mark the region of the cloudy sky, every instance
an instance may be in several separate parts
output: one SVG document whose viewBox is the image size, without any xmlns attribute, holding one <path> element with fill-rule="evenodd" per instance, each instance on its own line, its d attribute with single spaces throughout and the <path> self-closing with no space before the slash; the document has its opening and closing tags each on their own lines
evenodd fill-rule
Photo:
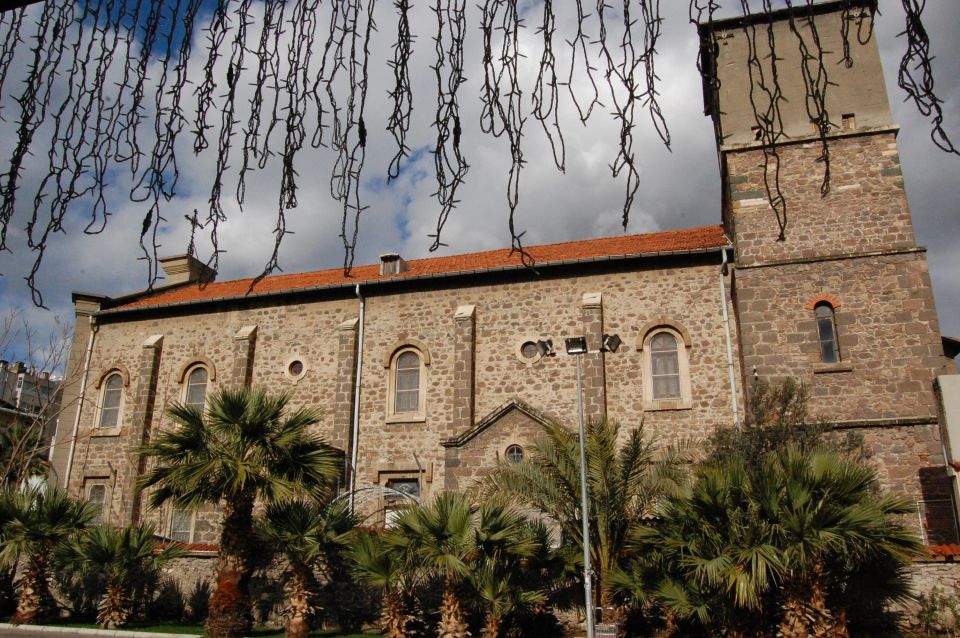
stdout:
<svg viewBox="0 0 960 638">
<path fill-rule="evenodd" d="M 370 131 L 361 194 L 366 210 L 361 218 L 356 263 L 371 263 L 382 252 L 399 251 L 405 258 L 427 257 L 439 210 L 435 197 L 431 126 L 436 102 L 432 36 L 436 21 L 426 0 L 412 3 L 414 115 L 409 141 L 413 153 L 398 179 L 388 184 L 384 174 L 395 147 L 384 127 L 389 114 L 386 92 L 393 78 L 387 66 L 395 28 L 392 2 L 381 0 L 376 11 L 377 32 L 371 49 L 367 126 Z M 107 198 L 112 213 L 105 231 L 97 236 L 83 235 L 90 205 L 81 200 L 71 211 L 63 230 L 50 243 L 38 281 L 49 310 L 35 309 L 23 279 L 35 258 L 23 240 L 32 200 L 42 177 L 51 131 L 41 126 L 32 158 L 28 158 L 8 239 L 10 251 L 0 255 L 0 312 L 19 307 L 40 332 L 51 329 L 57 316 L 71 318 L 70 290 L 118 295 L 144 288 L 148 276 L 137 242 L 146 205 L 129 201 L 131 181 L 126 171 L 115 171 Z M 638 117 L 637 148 L 642 183 L 630 216 L 629 234 L 713 224 L 720 222 L 720 188 L 711 123 L 703 114 L 701 86 L 696 67 L 696 29 L 688 23 L 686 1 L 661 2 L 665 19 L 657 63 L 663 109 L 672 135 L 672 150 L 665 149 L 646 116 Z M 597 110 L 586 127 L 579 124 L 567 99 L 559 114 L 566 133 L 566 174 L 556 170 L 545 136 L 534 118 L 527 119 L 523 144 L 524 159 L 517 222 L 527 245 L 613 235 L 621 232 L 620 219 L 625 182 L 611 177 L 609 166 L 616 154 L 618 129 L 605 107 Z M 929 140 L 929 124 L 896 87 L 896 73 L 904 46 L 902 9 L 896 0 L 881 0 L 877 31 L 895 123 L 902 125 L 899 140 L 905 182 L 920 245 L 927 247 L 943 334 L 960 335 L 960 214 L 960 158 L 940 152 Z M 467 53 L 461 99 L 465 155 L 471 169 L 443 235 L 448 246 L 433 254 L 452 254 L 510 246 L 505 189 L 510 158 L 507 142 L 480 132 L 481 35 L 476 4 L 468 1 Z M 333 153 L 323 149 L 298 155 L 299 207 L 291 211 L 279 265 L 287 272 L 336 267 L 343 262 L 339 205 L 328 195 Z M 234 196 L 239 158 L 234 150 L 223 204 L 229 220 L 220 227 L 220 280 L 259 274 L 272 252 L 279 184 L 277 161 L 248 177 L 248 198 L 241 212 Z M 949 0 L 929 1 L 923 16 L 933 44 L 935 88 L 942 99 L 947 130 L 960 141 L 960 43 L 955 32 L 960 22 L 960 3 Z M 192 138 L 186 131 L 177 146 L 181 172 L 175 199 L 162 205 L 168 224 L 163 228 L 161 255 L 185 252 L 190 228 L 182 217 L 196 209 L 206 215 L 216 148 L 194 157 L 189 146 Z M 1 99 L 0 156 L 9 157 L 15 139 L 16 107 L 12 102 L 23 86 L 14 74 L 26 64 L 28 48 L 21 44 Z M 525 22 L 519 45 L 527 54 L 520 71 L 527 105 L 539 52 L 537 47 L 541 2 L 521 1 Z M 556 45 L 560 75 L 565 76 L 570 51 L 562 42 L 572 36 L 573 16 L 558 8 Z M 203 62 L 201 27 L 188 73 L 198 83 Z M 252 91 L 243 81 L 238 103 L 244 104 Z M 197 242 L 201 256 L 209 256 L 209 240 Z M 67 91 L 63 76 L 54 81 L 54 92 Z M 328 2 L 321 2 L 320 23 L 327 21 Z M 151 110 L 147 109 L 145 129 L 152 129 Z M 210 12 L 201 12 L 203 27 L 210 22 Z M 157 75 L 161 66 L 154 60 L 150 74 Z M 582 82 L 574 84 L 574 91 L 586 91 Z M 253 2 L 255 15 L 262 11 L 260 2 Z M 236 115 L 245 124 L 246 109 Z M 272 144 L 282 146 L 281 133 Z"/>
</svg>

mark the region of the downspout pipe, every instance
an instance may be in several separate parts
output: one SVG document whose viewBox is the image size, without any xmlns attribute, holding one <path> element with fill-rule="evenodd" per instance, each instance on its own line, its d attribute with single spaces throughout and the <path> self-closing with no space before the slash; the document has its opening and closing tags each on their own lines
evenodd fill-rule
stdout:
<svg viewBox="0 0 960 638">
<path fill-rule="evenodd" d="M 732 341 L 730 323 L 728 309 L 725 279 L 728 272 L 728 267 L 727 248 L 721 249 L 722 261 L 719 280 L 722 310 L 725 332 L 727 356 L 727 362 L 731 395 L 731 402 L 734 425 L 735 429 L 740 427 L 740 422 L 738 402 L 735 370 L 732 347 Z"/>
<path fill-rule="evenodd" d="M 83 371 L 81 381 L 78 404 L 71 435 L 67 466 L 65 471 L 63 489 L 68 490 L 73 465 L 81 415 L 85 399 L 85 395 L 88 376 L 95 336 L 98 330 L 98 326 L 95 317 L 91 316 L 89 318 L 91 330 L 86 351 Z"/>
<path fill-rule="evenodd" d="M 356 474 L 358 459 L 359 423 L 360 398 L 364 344 L 365 300 L 361 292 L 361 287 L 358 283 L 355 288 L 355 293 L 359 301 L 359 313 L 355 380 L 351 442 L 351 457 L 348 482 L 349 502 L 349 509 L 352 514 L 355 506 Z"/>
</svg>

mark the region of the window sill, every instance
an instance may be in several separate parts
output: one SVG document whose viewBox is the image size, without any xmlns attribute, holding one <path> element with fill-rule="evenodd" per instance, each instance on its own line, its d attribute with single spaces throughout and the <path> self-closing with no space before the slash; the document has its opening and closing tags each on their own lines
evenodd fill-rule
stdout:
<svg viewBox="0 0 960 638">
<path fill-rule="evenodd" d="M 830 364 L 817 364 L 812 372 L 815 374 L 826 374 L 835 373 L 852 372 L 853 368 L 852 364 L 840 362 L 842 363 Z"/>
<path fill-rule="evenodd" d="M 92 437 L 116 437 L 121 435 L 121 427 L 115 427 L 113 428 L 98 428 L 93 430 Z"/>
<path fill-rule="evenodd" d="M 387 423 L 422 423 L 426 421 L 426 416 L 422 413 L 401 413 L 397 414 L 387 415 L 385 421 Z"/>
<path fill-rule="evenodd" d="M 693 409 L 693 401 L 681 399 L 669 400 L 665 399 L 663 400 L 644 401 L 644 411 L 666 411 L 689 410 Z"/>
</svg>

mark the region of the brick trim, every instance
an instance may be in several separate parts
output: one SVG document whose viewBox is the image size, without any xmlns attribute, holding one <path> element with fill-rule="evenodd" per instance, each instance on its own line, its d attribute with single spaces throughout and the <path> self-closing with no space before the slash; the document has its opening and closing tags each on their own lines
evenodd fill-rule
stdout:
<svg viewBox="0 0 960 638">
<path fill-rule="evenodd" d="M 692 346 L 692 340 L 689 332 L 683 324 L 676 320 L 665 316 L 661 316 L 651 320 L 644 324 L 642 328 L 638 331 L 639 337 L 636 347 L 637 351 L 643 351 L 646 339 L 650 332 L 658 328 L 664 327 L 669 328 L 677 332 L 682 338 L 685 348 L 690 349 Z"/>
<path fill-rule="evenodd" d="M 130 383 L 130 376 L 126 367 L 120 363 L 112 363 L 107 367 L 105 368 L 98 378 L 95 385 L 95 389 L 99 390 L 107 377 L 114 373 L 120 373 L 122 378 L 124 388 L 128 388 Z"/>
<path fill-rule="evenodd" d="M 804 306 L 805 309 L 810 310 L 815 310 L 815 308 L 819 303 L 824 302 L 828 303 L 834 309 L 841 307 L 842 304 L 839 298 L 832 294 L 828 293 L 819 293 L 810 296 Z"/>
<path fill-rule="evenodd" d="M 404 348 L 412 348 L 416 349 L 420 352 L 423 365 L 428 367 L 431 363 L 431 355 L 429 350 L 425 344 L 417 339 L 413 338 L 408 338 L 396 342 L 388 349 L 383 359 L 383 366 L 386 370 L 390 368 L 397 352 Z"/>
<path fill-rule="evenodd" d="M 177 374 L 177 383 L 182 384 L 185 382 L 188 371 L 198 366 L 204 366 L 208 373 L 210 382 L 216 381 L 216 367 L 210 359 L 201 355 L 194 355 L 185 362 L 180 368 Z"/>
</svg>

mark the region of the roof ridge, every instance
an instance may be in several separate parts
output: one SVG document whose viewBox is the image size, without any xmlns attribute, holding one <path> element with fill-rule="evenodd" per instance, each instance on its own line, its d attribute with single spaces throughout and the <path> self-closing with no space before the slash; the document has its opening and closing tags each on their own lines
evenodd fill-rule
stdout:
<svg viewBox="0 0 960 638">
<path fill-rule="evenodd" d="M 650 238 L 659 235 L 668 235 L 718 229 L 722 229 L 722 225 L 710 225 L 698 227 L 669 230 L 663 230 L 647 233 L 637 233 L 618 235 L 613 235 L 577 240 L 539 244 L 525 247 L 525 251 L 566 246 L 580 245 L 608 240 L 619 240 L 640 237 Z M 464 253 L 404 259 L 408 264 L 429 262 L 437 260 L 474 257 L 481 255 L 487 255 L 499 252 L 513 252 L 513 248 L 507 247 Z M 290 276 L 299 276 L 338 271 L 343 268 L 327 268 L 269 275 L 260 280 L 275 279 Z M 254 281 L 257 277 L 243 277 L 243 278 L 215 281 L 207 285 L 248 282 Z M 377 262 L 354 265 L 353 268 L 371 268 L 380 266 Z"/>
<path fill-rule="evenodd" d="M 215 281 L 205 284 L 190 284 L 119 297 L 102 310 L 107 313 L 153 307 L 188 304 L 247 297 L 375 283 L 521 269 L 526 267 L 513 249 L 506 247 L 489 250 L 407 260 L 408 269 L 401 273 L 381 274 L 377 263 L 354 266 L 349 277 L 339 268 L 276 274 L 257 280 L 253 277 Z M 535 245 L 525 248 L 538 266 L 550 266 L 644 256 L 691 253 L 718 249 L 729 244 L 719 224 L 683 229 L 659 231 L 651 233 L 627 234 Z"/>
</svg>

